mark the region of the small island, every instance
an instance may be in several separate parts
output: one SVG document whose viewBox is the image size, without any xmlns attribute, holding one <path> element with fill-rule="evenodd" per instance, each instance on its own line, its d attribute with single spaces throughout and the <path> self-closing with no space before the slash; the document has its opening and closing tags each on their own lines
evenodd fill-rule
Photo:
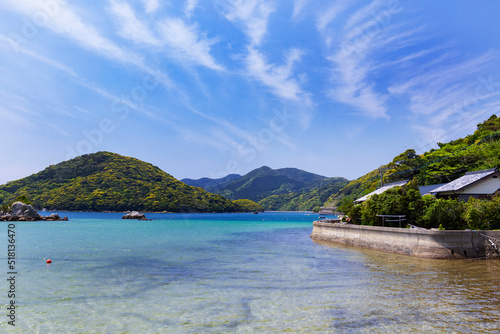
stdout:
<svg viewBox="0 0 500 334">
<path fill-rule="evenodd" d="M 80 156 L 73 159 L 49 166 L 42 171 L 19 180 L 12 181 L 0 186 L 0 204 L 11 203 L 21 196 L 28 196 L 35 207 L 53 210 L 101 212 L 107 211 L 120 212 L 131 210 L 146 212 L 209 213 L 244 212 L 264 211 L 262 207 L 253 201 L 245 200 L 238 200 L 234 201 L 217 194 L 210 193 L 198 187 L 194 187 L 181 182 L 152 164 L 133 158 L 109 152 L 98 152 Z"/>
</svg>

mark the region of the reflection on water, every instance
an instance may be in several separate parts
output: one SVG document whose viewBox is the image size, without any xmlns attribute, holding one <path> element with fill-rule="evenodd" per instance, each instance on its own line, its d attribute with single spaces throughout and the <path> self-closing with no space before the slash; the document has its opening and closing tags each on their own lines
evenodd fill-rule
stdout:
<svg viewBox="0 0 500 334">
<path fill-rule="evenodd" d="M 462 261 L 429 260 L 341 246 L 328 246 L 315 243 L 309 238 L 311 223 L 279 223 L 278 214 L 272 224 L 252 225 L 229 221 L 198 224 L 187 221 L 126 222 L 127 232 L 123 232 L 121 222 L 110 220 L 82 233 L 74 233 L 87 225 L 76 222 L 63 228 L 51 229 L 50 245 L 58 252 L 52 265 L 48 266 L 38 260 L 48 246 L 43 243 L 44 229 L 23 234 L 26 239 L 20 246 L 24 251 L 18 313 L 18 326 L 12 331 L 30 333 L 226 333 L 273 333 L 292 332 L 315 333 L 478 333 L 498 333 L 500 321 L 500 261 Z M 2 319 L 1 329 L 8 328 Z M 77 234 L 71 242 L 66 241 Z"/>
<path fill-rule="evenodd" d="M 365 257 L 365 262 L 380 283 L 377 290 L 388 290 L 392 300 L 401 300 L 408 303 L 407 307 L 409 315 L 421 318 L 425 315 L 427 321 L 434 322 L 433 328 L 438 329 L 463 330 L 477 332 L 487 329 L 494 330 L 500 326 L 500 261 L 483 261 L 465 260 L 453 261 L 427 260 L 382 254 L 375 252 L 366 252 Z M 421 312 L 424 307 L 426 312 Z"/>
</svg>

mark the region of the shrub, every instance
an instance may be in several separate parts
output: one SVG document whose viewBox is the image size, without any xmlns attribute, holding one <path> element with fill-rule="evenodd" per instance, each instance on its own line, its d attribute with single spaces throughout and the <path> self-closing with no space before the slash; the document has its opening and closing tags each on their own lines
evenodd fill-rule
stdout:
<svg viewBox="0 0 500 334">
<path fill-rule="evenodd" d="M 351 219 L 351 223 L 357 224 L 361 224 L 362 220 L 362 216 L 363 210 L 362 205 L 354 205 L 348 213 L 348 215 Z"/>
<path fill-rule="evenodd" d="M 464 203 L 460 201 L 451 199 L 438 199 L 433 201 L 425 211 L 422 221 L 424 227 L 431 228 L 431 227 L 435 228 L 441 225 L 444 229 L 459 230 L 467 228 L 467 224 L 464 216 L 465 216 L 466 207 Z"/>
<path fill-rule="evenodd" d="M 368 200 L 359 205 L 352 207 L 350 213 L 352 219 L 356 216 L 355 220 L 360 219 L 364 225 L 379 225 L 382 219 L 377 215 L 406 215 L 406 223 L 419 224 L 425 209 L 428 201 L 424 200 L 420 194 L 417 180 L 414 179 L 402 187 L 397 187 L 390 189 L 379 195 L 374 195 Z M 399 227 L 399 223 L 396 221 L 392 222 L 386 221 L 385 226 Z"/>
<path fill-rule="evenodd" d="M 467 203 L 450 199 L 437 199 L 432 195 L 421 196 L 418 190 L 417 180 L 413 179 L 406 186 L 392 188 L 379 195 L 373 195 L 369 200 L 357 205 L 343 203 L 344 209 L 354 223 L 366 225 L 379 225 L 381 221 L 380 215 L 405 215 L 407 223 L 427 228 L 435 228 L 453 230 L 472 229 L 477 230 L 500 229 L 500 195 L 490 200 L 479 200 L 471 197 Z M 386 222 L 384 226 L 399 226 L 398 222 Z"/>
<path fill-rule="evenodd" d="M 467 223 L 468 228 L 475 230 L 497 229 L 500 228 L 500 197 L 496 196 L 491 200 L 481 200 L 470 197 L 466 205 L 465 219 Z"/>
</svg>

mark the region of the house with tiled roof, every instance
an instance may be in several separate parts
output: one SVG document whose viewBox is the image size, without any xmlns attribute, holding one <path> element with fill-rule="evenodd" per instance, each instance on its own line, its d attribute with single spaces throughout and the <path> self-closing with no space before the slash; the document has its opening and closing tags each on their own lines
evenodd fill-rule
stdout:
<svg viewBox="0 0 500 334">
<path fill-rule="evenodd" d="M 403 181 L 399 181 L 387 184 L 364 196 L 354 201 L 354 202 L 358 204 L 363 202 L 369 199 L 374 195 L 379 195 L 392 188 L 396 187 L 400 187 L 405 185 L 408 183 L 408 179 Z"/>
<path fill-rule="evenodd" d="M 489 198 L 500 190 L 500 174 L 499 169 L 495 168 L 486 170 L 470 172 L 466 173 L 465 175 L 453 181 L 443 185 L 431 191 L 432 194 L 436 196 L 436 198 L 445 198 L 458 199 L 466 202 L 471 196 L 480 199 Z"/>
</svg>

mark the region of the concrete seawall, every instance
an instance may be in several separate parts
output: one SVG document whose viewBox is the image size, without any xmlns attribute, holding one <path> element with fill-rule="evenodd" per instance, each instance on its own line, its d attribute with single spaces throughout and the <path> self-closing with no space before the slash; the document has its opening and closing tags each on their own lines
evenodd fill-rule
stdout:
<svg viewBox="0 0 500 334">
<path fill-rule="evenodd" d="M 357 225 L 319 221 L 314 221 L 311 237 L 315 241 L 353 246 L 425 258 L 442 259 L 477 258 L 500 258 L 499 252 L 500 248 L 500 231 L 460 231 L 448 230 L 442 231 L 422 229 L 411 229 Z"/>
</svg>

